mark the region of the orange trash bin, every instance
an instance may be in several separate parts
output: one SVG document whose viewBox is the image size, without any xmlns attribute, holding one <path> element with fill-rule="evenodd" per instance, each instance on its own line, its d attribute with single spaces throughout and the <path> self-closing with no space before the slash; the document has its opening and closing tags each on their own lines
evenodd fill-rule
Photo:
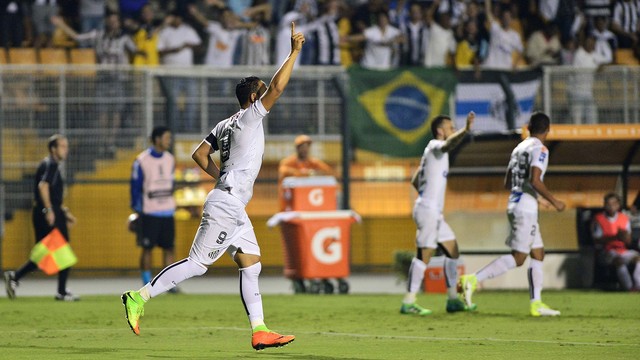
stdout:
<svg viewBox="0 0 640 360">
<path fill-rule="evenodd" d="M 340 293 L 348 293 L 348 283 L 343 279 L 350 275 L 350 227 L 353 222 L 361 220 L 355 212 L 348 210 L 340 211 L 304 211 L 282 212 L 275 215 L 267 222 L 271 228 L 279 223 L 283 237 L 284 265 L 284 275 L 294 281 L 295 292 L 307 292 L 305 286 L 300 282 L 306 279 L 311 280 L 308 292 L 315 293 L 320 292 L 320 287 L 324 284 L 324 293 L 333 292 L 333 284 L 327 283 L 328 279 L 338 279 L 338 289 Z M 302 285 L 303 289 L 295 288 Z"/>
</svg>

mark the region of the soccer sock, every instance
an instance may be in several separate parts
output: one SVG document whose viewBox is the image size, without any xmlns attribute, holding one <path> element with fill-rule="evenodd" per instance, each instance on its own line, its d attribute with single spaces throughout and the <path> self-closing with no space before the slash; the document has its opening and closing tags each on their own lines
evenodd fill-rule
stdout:
<svg viewBox="0 0 640 360">
<path fill-rule="evenodd" d="M 541 301 L 541 293 L 543 285 L 543 262 L 532 258 L 530 261 L 530 265 L 528 271 L 528 280 L 529 284 L 530 300 L 533 301 Z"/>
<path fill-rule="evenodd" d="M 618 278 L 622 286 L 625 290 L 630 290 L 633 286 L 631 277 L 626 264 L 625 266 L 624 264 L 617 267 L 616 270 Z"/>
<path fill-rule="evenodd" d="M 150 282 L 152 277 L 151 275 L 151 271 L 149 270 L 142 270 L 141 272 L 141 276 L 143 285 L 148 283 Z"/>
<path fill-rule="evenodd" d="M 640 262 L 636 262 L 635 268 L 634 270 L 633 277 L 635 285 L 635 288 L 640 290 Z"/>
<path fill-rule="evenodd" d="M 33 262 L 31 261 L 27 261 L 24 265 L 19 268 L 15 273 L 15 280 L 18 281 L 27 274 L 37 269 L 37 265 Z"/>
<path fill-rule="evenodd" d="M 457 298 L 457 286 L 458 274 L 457 267 L 458 259 L 456 259 L 445 257 L 444 262 L 444 269 L 445 281 L 447 289 L 448 299 L 452 300 Z"/>
<path fill-rule="evenodd" d="M 144 286 L 148 292 L 150 298 L 154 297 L 165 292 L 174 287 L 181 282 L 192 277 L 203 275 L 207 270 L 206 266 L 198 263 L 189 258 L 186 258 L 164 268 L 153 280 Z"/>
<path fill-rule="evenodd" d="M 498 258 L 477 272 L 476 275 L 477 281 L 481 282 L 487 279 L 493 278 L 503 274 L 507 271 L 516 267 L 515 258 L 511 255 L 505 255 Z"/>
<path fill-rule="evenodd" d="M 71 268 L 68 268 L 63 270 L 58 273 L 58 294 L 65 295 L 66 293 L 66 284 L 68 277 L 70 269 Z"/>
<path fill-rule="evenodd" d="M 248 267 L 239 269 L 240 291 L 240 295 L 252 328 L 254 330 L 257 326 L 264 325 L 264 319 L 261 294 L 259 288 L 259 277 L 262 266 L 260 262 L 259 262 Z"/>
<path fill-rule="evenodd" d="M 424 279 L 424 275 L 427 268 L 427 264 L 420 260 L 414 257 L 412 260 L 408 273 L 407 290 L 408 291 L 404 298 L 403 303 L 407 304 L 411 304 L 415 302 L 417 294 Z"/>
</svg>

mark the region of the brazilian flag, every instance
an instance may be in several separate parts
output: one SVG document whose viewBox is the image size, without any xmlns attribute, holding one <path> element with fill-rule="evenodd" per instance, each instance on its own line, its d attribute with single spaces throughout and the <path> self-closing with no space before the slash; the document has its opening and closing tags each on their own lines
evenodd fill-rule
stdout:
<svg viewBox="0 0 640 360">
<path fill-rule="evenodd" d="M 435 116 L 442 114 L 450 115 L 449 99 L 456 86 L 456 78 L 453 71 L 446 69 L 408 68 L 386 71 L 367 70 L 356 66 L 349 68 L 350 88 L 348 112 L 352 137 L 352 144 L 357 148 L 397 157 L 416 157 L 421 156 L 429 140 L 431 140 L 430 123 Z"/>
</svg>

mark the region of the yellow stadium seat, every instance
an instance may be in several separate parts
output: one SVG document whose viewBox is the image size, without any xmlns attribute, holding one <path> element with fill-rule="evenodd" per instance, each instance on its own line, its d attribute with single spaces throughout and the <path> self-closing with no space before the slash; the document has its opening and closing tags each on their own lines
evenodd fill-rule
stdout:
<svg viewBox="0 0 640 360">
<path fill-rule="evenodd" d="M 633 51 L 632 49 L 618 49 L 615 54 L 616 58 L 616 62 L 617 64 L 626 65 L 639 65 L 640 63 L 638 59 L 634 56 Z"/>
<path fill-rule="evenodd" d="M 37 60 L 36 51 L 34 48 L 9 48 L 9 63 L 19 65 L 26 65 L 37 64 Z"/>
<path fill-rule="evenodd" d="M 96 64 L 96 57 L 94 49 L 90 48 L 75 48 L 70 50 L 71 64 L 89 64 L 93 65 Z"/>
<path fill-rule="evenodd" d="M 39 59 L 40 64 L 59 65 L 63 65 L 68 63 L 66 50 L 62 49 L 52 48 L 44 48 L 39 50 Z"/>
<path fill-rule="evenodd" d="M 0 48 L 0 64 L 7 64 L 8 61 L 6 53 L 4 48 Z"/>
</svg>

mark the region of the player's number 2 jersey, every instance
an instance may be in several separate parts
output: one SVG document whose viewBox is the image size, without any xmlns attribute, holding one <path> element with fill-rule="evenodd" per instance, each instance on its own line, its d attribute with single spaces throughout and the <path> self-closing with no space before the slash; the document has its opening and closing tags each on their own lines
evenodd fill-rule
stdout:
<svg viewBox="0 0 640 360">
<path fill-rule="evenodd" d="M 512 152 L 508 168 L 511 175 L 511 193 L 509 199 L 509 207 L 512 208 L 517 205 L 521 210 L 528 211 L 537 211 L 537 193 L 531 184 L 531 167 L 538 167 L 541 171 L 541 179 L 542 181 L 548 165 L 549 155 L 548 149 L 544 146 L 540 140 L 534 137 L 529 137 L 521 142 Z"/>
</svg>

